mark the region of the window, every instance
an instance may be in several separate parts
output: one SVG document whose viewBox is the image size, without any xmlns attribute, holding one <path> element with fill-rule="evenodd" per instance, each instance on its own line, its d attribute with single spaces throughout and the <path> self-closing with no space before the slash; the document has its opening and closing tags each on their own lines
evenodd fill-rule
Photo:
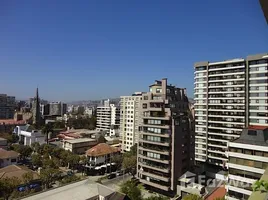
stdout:
<svg viewBox="0 0 268 200">
<path fill-rule="evenodd" d="M 156 93 L 161 93 L 162 91 L 162 89 L 160 88 L 156 88 Z"/>
<path fill-rule="evenodd" d="M 248 130 L 248 135 L 253 136 L 257 136 L 257 131 L 252 130 Z"/>
</svg>

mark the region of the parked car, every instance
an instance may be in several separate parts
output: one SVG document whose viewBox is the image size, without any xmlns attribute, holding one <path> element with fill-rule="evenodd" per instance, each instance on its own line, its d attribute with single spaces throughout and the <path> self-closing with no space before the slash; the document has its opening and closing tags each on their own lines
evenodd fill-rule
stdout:
<svg viewBox="0 0 268 200">
<path fill-rule="evenodd" d="M 114 173 L 112 173 L 108 175 L 107 178 L 108 179 L 112 179 L 116 177 L 116 174 Z"/>
<path fill-rule="evenodd" d="M 116 176 L 122 176 L 123 175 L 123 171 L 118 171 L 117 173 L 116 171 Z"/>
</svg>

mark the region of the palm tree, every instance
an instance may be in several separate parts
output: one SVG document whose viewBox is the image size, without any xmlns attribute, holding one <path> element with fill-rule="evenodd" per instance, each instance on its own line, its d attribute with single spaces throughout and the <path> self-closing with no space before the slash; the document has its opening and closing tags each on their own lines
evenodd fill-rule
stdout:
<svg viewBox="0 0 268 200">
<path fill-rule="evenodd" d="M 52 127 L 50 123 L 46 124 L 45 125 L 42 129 L 42 133 L 46 135 L 46 139 L 48 145 L 49 143 L 48 138 L 48 134 L 53 131 Z"/>
</svg>

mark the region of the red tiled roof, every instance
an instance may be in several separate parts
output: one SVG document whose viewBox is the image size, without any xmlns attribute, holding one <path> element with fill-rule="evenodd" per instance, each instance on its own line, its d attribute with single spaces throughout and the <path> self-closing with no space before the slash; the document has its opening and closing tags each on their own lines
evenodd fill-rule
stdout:
<svg viewBox="0 0 268 200">
<path fill-rule="evenodd" d="M 86 151 L 86 155 L 89 156 L 101 156 L 113 153 L 119 152 L 120 150 L 119 148 L 113 147 L 105 143 L 101 143 L 97 145 Z"/>
<path fill-rule="evenodd" d="M 259 130 L 264 130 L 268 128 L 268 126 L 249 126 L 248 129 Z"/>
<path fill-rule="evenodd" d="M 3 119 L 5 120 L 0 120 L 0 124 L 6 124 L 15 125 L 26 124 L 26 121 L 25 120 L 21 120 L 17 121 L 13 119 Z"/>
<path fill-rule="evenodd" d="M 221 185 L 221 186 L 215 189 L 212 193 L 205 197 L 205 200 L 215 200 L 217 198 L 221 198 L 225 196 L 226 194 L 226 190 L 224 185 Z"/>
<path fill-rule="evenodd" d="M 26 167 L 22 166 L 11 165 L 0 169 L 0 179 L 16 177 L 21 180 L 23 180 L 23 175 L 30 172 L 33 174 L 33 178 L 36 179 L 40 178 L 39 177 L 38 173 L 35 172 L 31 170 Z"/>
<path fill-rule="evenodd" d="M 18 153 L 14 151 L 8 151 L 4 149 L 0 149 L 0 159 L 4 159 L 18 157 Z"/>
</svg>

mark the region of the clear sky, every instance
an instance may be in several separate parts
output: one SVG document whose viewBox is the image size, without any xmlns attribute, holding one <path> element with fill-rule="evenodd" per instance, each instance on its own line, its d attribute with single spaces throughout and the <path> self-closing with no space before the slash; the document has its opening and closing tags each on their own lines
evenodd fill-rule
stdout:
<svg viewBox="0 0 268 200">
<path fill-rule="evenodd" d="M 259 4 L 258 0 L 149 0 L 76 0 L 48 0 L 44 1 L 34 0 L 21 1 L 7 0 L 0 0 L 0 93 L 7 93 L 21 99 L 25 99 L 34 95 L 36 87 L 38 84 L 41 97 L 50 100 L 61 100 L 66 101 L 95 99 L 128 95 L 136 91 L 148 91 L 148 85 L 158 79 L 167 77 L 171 83 L 180 87 L 186 87 L 188 96 L 193 96 L 193 66 L 194 62 L 207 60 L 216 61 L 240 57 L 246 57 L 247 55 L 268 52 L 268 28 Z"/>
</svg>

